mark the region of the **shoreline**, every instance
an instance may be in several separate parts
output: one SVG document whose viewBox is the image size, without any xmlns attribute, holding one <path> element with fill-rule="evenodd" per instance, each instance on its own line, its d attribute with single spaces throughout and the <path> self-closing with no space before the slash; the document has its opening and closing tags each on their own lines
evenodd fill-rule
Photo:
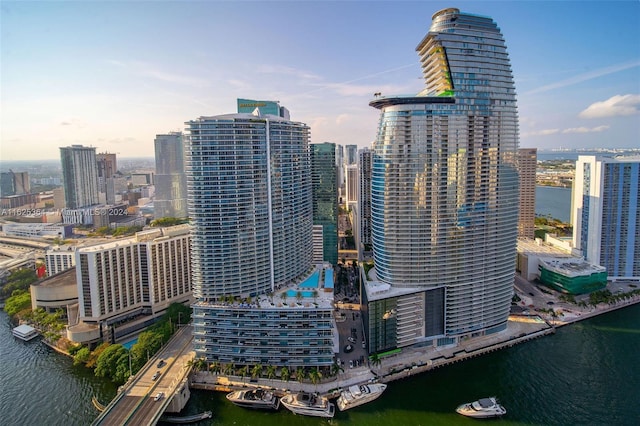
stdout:
<svg viewBox="0 0 640 426">
<path fill-rule="evenodd" d="M 605 306 L 599 305 L 588 312 L 581 312 L 561 320 L 549 321 L 541 315 L 510 315 L 506 330 L 494 335 L 482 336 L 449 348 L 411 348 L 382 359 L 380 365 L 374 367 L 370 361 L 368 366 L 355 368 L 339 373 L 336 380 L 320 382 L 316 385 L 307 382 L 287 381 L 276 379 L 253 379 L 246 377 L 222 375 L 206 372 L 196 372 L 191 374 L 189 385 L 192 389 L 226 392 L 242 389 L 255 388 L 264 388 L 272 390 L 279 396 L 293 392 L 315 392 L 330 398 L 336 398 L 342 391 L 350 386 L 375 382 L 388 383 L 403 379 L 517 345 L 542 337 L 555 334 L 557 328 L 572 324 L 620 309 L 635 305 L 640 303 L 640 295 L 625 302 Z"/>
</svg>

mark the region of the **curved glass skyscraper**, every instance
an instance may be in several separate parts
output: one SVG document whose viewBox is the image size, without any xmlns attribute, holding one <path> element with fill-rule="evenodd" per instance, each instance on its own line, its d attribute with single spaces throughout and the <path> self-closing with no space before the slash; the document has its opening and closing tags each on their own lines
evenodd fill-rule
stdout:
<svg viewBox="0 0 640 426">
<path fill-rule="evenodd" d="M 518 144 L 518 124 L 515 89 L 509 59 L 502 34 L 491 18 L 468 14 L 452 8 L 435 13 L 429 32 L 416 49 L 420 57 L 426 88 L 416 96 L 379 97 L 370 104 L 381 111 L 372 167 L 372 236 L 374 251 L 376 285 L 368 288 L 370 336 L 375 350 L 439 339 L 442 344 L 455 343 L 458 338 L 496 332 L 506 327 L 512 295 L 518 216 L 518 177 L 515 163 Z"/>
<path fill-rule="evenodd" d="M 274 115 L 230 114 L 212 117 L 203 117 L 186 123 L 188 132 L 187 165 L 188 209 L 193 228 L 192 235 L 192 264 L 194 296 L 201 301 L 213 301 L 224 296 L 246 297 L 266 293 L 308 274 L 312 264 L 312 196 L 310 165 L 308 150 L 309 129 L 305 124 L 290 121 Z"/>
</svg>

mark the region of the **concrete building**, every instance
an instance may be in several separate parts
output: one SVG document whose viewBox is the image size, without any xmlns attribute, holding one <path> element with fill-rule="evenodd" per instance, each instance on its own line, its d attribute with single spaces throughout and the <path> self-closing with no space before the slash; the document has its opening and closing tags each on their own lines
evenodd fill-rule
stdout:
<svg viewBox="0 0 640 426">
<path fill-rule="evenodd" d="M 323 260 L 334 265 L 338 263 L 338 198 L 337 171 L 335 157 L 335 144 L 326 142 L 319 144 L 311 144 L 310 155 L 311 163 L 313 210 L 313 226 L 319 225 L 323 227 Z"/>
<path fill-rule="evenodd" d="M 111 178 L 115 176 L 117 172 L 117 161 L 115 153 L 100 153 L 96 155 L 98 179 L 99 192 L 106 193 L 106 185 L 107 179 Z"/>
<path fill-rule="evenodd" d="M 519 148 L 517 155 L 517 166 L 520 180 L 519 199 L 520 200 L 519 207 L 518 236 L 533 239 L 535 236 L 535 206 L 536 186 L 537 148 Z"/>
<path fill-rule="evenodd" d="M 47 276 L 52 276 L 58 274 L 75 266 L 75 258 L 76 246 L 72 245 L 65 245 L 61 246 L 54 246 L 46 250 L 45 255 L 45 263 Z"/>
<path fill-rule="evenodd" d="M 107 242 L 92 246 L 79 248 L 76 252 L 76 273 L 79 303 L 77 309 L 77 318 L 72 318 L 68 332 L 69 339 L 78 342 L 94 341 L 104 339 L 114 341 L 123 336 L 140 330 L 151 323 L 165 311 L 172 302 L 183 303 L 191 301 L 190 234 L 189 224 L 179 226 L 160 228 L 139 232 L 133 237 Z M 118 324 L 139 318 L 147 318 L 147 322 L 141 320 L 132 326 L 117 328 Z"/>
<path fill-rule="evenodd" d="M 573 244 L 576 249 L 581 251 L 587 261 L 606 268 L 610 280 L 623 279 L 640 280 L 640 157 L 617 157 L 613 158 L 580 155 L 576 163 L 572 205 Z"/>
<path fill-rule="evenodd" d="M 346 190 L 345 191 L 344 204 L 348 209 L 351 204 L 356 204 L 358 200 L 357 201 L 359 183 L 359 179 L 358 168 L 357 163 L 352 165 L 347 165 L 345 171 L 346 180 L 345 185 Z"/>
<path fill-rule="evenodd" d="M 16 195 L 30 194 L 30 181 L 28 172 L 14 172 L 10 170 L 9 171 L 0 173 L 0 197 L 6 197 Z"/>
<path fill-rule="evenodd" d="M 357 153 L 358 149 L 357 145 L 346 145 L 345 148 L 346 153 L 345 156 L 345 165 L 347 166 L 356 165 L 357 163 Z"/>
<path fill-rule="evenodd" d="M 252 112 L 203 117 L 187 122 L 186 164 L 189 214 L 192 225 L 192 261 L 194 294 L 198 301 L 193 307 L 194 347 L 197 357 L 203 357 L 209 362 L 217 361 L 236 365 L 313 366 L 329 366 L 333 363 L 332 303 L 317 304 L 312 296 L 313 292 L 324 294 L 316 280 L 315 287 L 303 291 L 309 293 L 308 302 L 290 306 L 283 301 L 278 303 L 271 300 L 277 292 L 292 292 L 292 299 L 297 299 L 298 291 L 292 287 L 313 276 L 313 208 L 311 166 L 309 156 L 309 129 L 306 124 L 290 121 L 282 108 L 268 109 L 278 102 L 239 100 L 239 107 L 250 108 Z M 269 111 L 279 111 L 281 115 L 270 115 Z M 300 289 L 300 300 L 306 295 Z"/>
<path fill-rule="evenodd" d="M 51 238 L 49 239 L 59 238 L 63 239 L 71 236 L 73 232 L 73 227 L 71 226 L 57 223 L 2 223 L 2 231 L 8 236 L 23 238 Z"/>
<path fill-rule="evenodd" d="M 461 340 L 500 332 L 506 329 L 512 299 L 518 218 L 519 187 L 516 160 L 518 145 L 518 122 L 514 82 L 503 36 L 493 19 L 448 8 L 435 13 L 428 33 L 416 48 L 421 62 L 426 88 L 416 96 L 378 97 L 369 104 L 381 111 L 379 131 L 373 146 L 372 182 L 371 186 L 372 232 L 375 268 L 362 275 L 364 284 L 363 297 L 366 308 L 363 314 L 370 352 L 379 352 L 410 346 L 440 347 L 459 344 Z"/>
<path fill-rule="evenodd" d="M 371 180 L 373 156 L 373 151 L 367 148 L 358 151 L 358 186 L 357 203 L 358 207 L 357 222 L 358 222 L 357 243 L 359 254 L 359 259 L 362 259 L 365 254 L 369 255 L 372 251 L 371 222 L 372 224 L 371 213 Z"/>
<path fill-rule="evenodd" d="M 47 313 L 52 313 L 61 308 L 65 312 L 65 316 L 68 316 L 68 307 L 78 303 L 78 290 L 76 280 L 76 272 L 74 266 L 69 269 L 50 276 L 31 285 L 30 290 L 32 306 L 33 311 L 39 308 L 44 309 Z"/>
<path fill-rule="evenodd" d="M 154 218 L 173 217 L 177 217 L 182 218 L 187 217 L 187 201 L 186 178 L 184 163 L 184 149 L 182 139 L 182 133 L 178 132 L 173 132 L 166 134 L 157 135 L 154 142 L 155 148 L 155 159 L 156 165 L 155 184 L 156 190 L 154 202 Z"/>
<path fill-rule="evenodd" d="M 94 205 L 99 202 L 98 193 L 99 191 L 96 152 L 96 147 L 85 147 L 81 145 L 71 145 L 73 146 L 60 148 L 65 198 L 65 204 L 68 209 L 79 209 Z"/>
</svg>

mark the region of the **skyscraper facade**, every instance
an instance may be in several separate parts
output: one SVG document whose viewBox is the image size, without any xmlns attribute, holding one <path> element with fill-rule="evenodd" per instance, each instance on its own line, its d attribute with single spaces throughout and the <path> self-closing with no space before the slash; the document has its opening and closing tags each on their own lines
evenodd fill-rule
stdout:
<svg viewBox="0 0 640 426">
<path fill-rule="evenodd" d="M 354 165 L 357 163 L 357 151 L 358 149 L 357 145 L 356 145 L 350 144 L 352 145 L 346 145 L 345 148 L 346 153 L 345 158 L 345 166 Z"/>
<path fill-rule="evenodd" d="M 304 293 L 287 287 L 300 283 L 313 273 L 313 226 L 311 165 L 309 155 L 309 128 L 304 123 L 294 122 L 282 116 L 263 114 L 258 106 L 251 112 L 199 118 L 186 123 L 187 133 L 186 165 L 189 215 L 192 225 L 192 263 L 194 295 L 198 301 L 193 306 L 194 348 L 198 357 L 203 357 L 209 362 L 217 361 L 236 365 L 313 366 L 329 366 L 333 363 L 332 334 L 332 305 L 321 301 L 324 292 L 315 284 L 316 290 L 305 292 L 319 299 L 313 303 L 303 301 Z M 297 301 L 287 303 L 287 295 Z M 282 290 L 278 300 L 274 296 Z"/>
<path fill-rule="evenodd" d="M 359 228 L 358 233 L 358 250 L 364 252 L 370 252 L 372 249 L 371 226 L 371 176 L 373 155 L 373 151 L 367 148 L 358 151 L 358 194 L 357 196 Z"/>
<path fill-rule="evenodd" d="M 99 203 L 98 192 L 98 178 L 96 154 L 96 147 L 85 147 L 81 145 L 73 145 L 69 147 L 60 147 L 60 148 L 66 207 L 69 209 L 77 209 L 90 206 Z"/>
<path fill-rule="evenodd" d="M 338 202 L 337 171 L 335 155 L 336 149 L 335 144 L 326 142 L 318 144 L 311 144 L 310 152 L 313 195 L 313 225 L 323 225 L 323 260 L 336 266 L 338 259 Z"/>
<path fill-rule="evenodd" d="M 517 154 L 517 165 L 519 176 L 519 209 L 518 236 L 531 239 L 535 237 L 534 233 L 535 229 L 535 205 L 537 154 L 537 148 L 520 148 Z"/>
<path fill-rule="evenodd" d="M 612 158 L 580 155 L 576 163 L 572 206 L 573 246 L 580 251 L 587 261 L 605 267 L 607 271 L 609 279 L 640 279 L 640 157 L 620 157 Z"/>
<path fill-rule="evenodd" d="M 188 216 L 187 209 L 187 201 L 186 178 L 184 163 L 184 150 L 181 132 L 171 132 L 167 134 L 157 135 L 154 142 L 155 148 L 155 161 L 156 165 L 155 180 L 155 185 L 154 214 L 155 218 L 170 217 L 176 217 L 183 218 Z"/>
<path fill-rule="evenodd" d="M 438 346 L 456 344 L 460 339 L 498 332 L 506 328 L 512 296 L 518 220 L 518 176 L 516 165 L 518 142 L 518 122 L 514 82 L 503 36 L 491 18 L 468 14 L 451 7 L 435 13 L 429 32 L 416 48 L 420 58 L 426 87 L 418 96 L 379 97 L 369 104 L 381 110 L 378 132 L 374 145 L 371 192 L 372 232 L 375 266 L 363 295 L 367 304 L 365 323 L 369 327 L 370 351 L 417 344 Z"/>
<path fill-rule="evenodd" d="M 99 187 L 99 192 L 107 193 L 106 184 L 106 180 L 113 177 L 117 171 L 117 161 L 115 153 L 100 153 L 96 155 Z"/>
</svg>

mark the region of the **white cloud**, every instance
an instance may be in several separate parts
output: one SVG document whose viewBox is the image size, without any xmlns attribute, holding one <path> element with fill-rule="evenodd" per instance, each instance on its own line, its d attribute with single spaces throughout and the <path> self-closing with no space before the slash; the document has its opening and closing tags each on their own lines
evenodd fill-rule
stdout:
<svg viewBox="0 0 640 426">
<path fill-rule="evenodd" d="M 619 116 L 628 116 L 640 113 L 640 95 L 626 94 L 628 95 L 616 95 L 602 102 L 596 102 L 592 104 L 579 114 L 579 117 L 588 119 L 595 118 L 599 118 Z"/>
<path fill-rule="evenodd" d="M 569 128 L 562 130 L 563 135 L 564 134 L 577 133 L 596 133 L 604 131 L 610 128 L 609 127 L 608 125 L 601 125 L 603 126 L 599 126 L 591 128 L 583 127 L 573 128 Z"/>
<path fill-rule="evenodd" d="M 350 116 L 349 114 L 340 114 L 336 119 L 336 123 L 337 125 L 341 125 L 349 121 L 351 117 Z"/>
<path fill-rule="evenodd" d="M 573 77 L 537 88 L 523 94 L 526 95 L 545 92 L 577 84 L 586 81 L 612 74 L 629 69 L 639 67 L 640 65 L 640 60 L 628 63 L 618 64 L 603 68 L 587 72 L 587 73 L 577 75 Z"/>
<path fill-rule="evenodd" d="M 556 134 L 561 132 L 561 130 L 559 129 L 542 129 L 544 130 L 540 130 L 528 132 L 524 132 L 520 135 L 524 137 L 529 136 L 544 136 Z"/>
<path fill-rule="evenodd" d="M 197 87 L 204 87 L 209 86 L 209 80 L 183 75 L 176 74 L 164 71 L 149 63 L 140 61 L 129 61 L 107 60 L 107 63 L 123 68 L 133 73 L 141 76 L 153 78 L 161 81 L 180 84 Z"/>
</svg>

